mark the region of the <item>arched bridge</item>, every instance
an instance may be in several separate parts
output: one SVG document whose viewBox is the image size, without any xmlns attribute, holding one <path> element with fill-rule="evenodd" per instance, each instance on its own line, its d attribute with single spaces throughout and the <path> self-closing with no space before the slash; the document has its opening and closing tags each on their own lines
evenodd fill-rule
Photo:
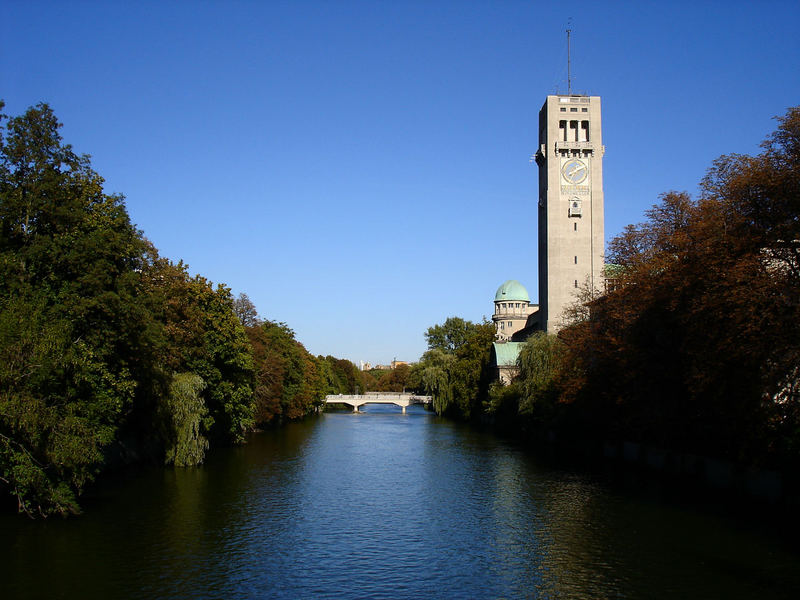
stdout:
<svg viewBox="0 0 800 600">
<path fill-rule="evenodd" d="M 357 412 L 360 406 L 367 404 L 394 404 L 401 407 L 404 414 L 408 406 L 414 404 L 430 405 L 432 402 L 432 396 L 422 396 L 409 393 L 387 392 L 368 392 L 361 395 L 328 395 L 325 399 L 325 404 L 346 404 L 352 406 L 354 412 Z"/>
</svg>

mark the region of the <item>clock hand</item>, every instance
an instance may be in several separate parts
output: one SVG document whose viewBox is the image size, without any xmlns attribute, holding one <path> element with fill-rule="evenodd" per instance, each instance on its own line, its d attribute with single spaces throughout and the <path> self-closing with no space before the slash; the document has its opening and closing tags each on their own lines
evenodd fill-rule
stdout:
<svg viewBox="0 0 800 600">
<path fill-rule="evenodd" d="M 568 170 L 568 174 L 567 172 L 568 177 L 572 177 L 575 173 L 580 171 L 584 168 L 580 165 L 574 165 L 572 169 Z"/>
</svg>

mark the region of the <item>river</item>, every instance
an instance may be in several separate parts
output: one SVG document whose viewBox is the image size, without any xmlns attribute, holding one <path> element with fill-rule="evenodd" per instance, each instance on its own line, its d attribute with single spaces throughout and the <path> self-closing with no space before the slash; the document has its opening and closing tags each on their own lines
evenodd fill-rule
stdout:
<svg viewBox="0 0 800 600">
<path fill-rule="evenodd" d="M 637 598 L 800 598 L 800 550 L 789 542 L 704 507 L 666 501 L 657 494 L 621 489 L 593 476 L 547 466 L 507 440 L 438 418 L 414 405 L 405 416 L 396 407 L 368 406 L 362 414 L 331 413 L 253 436 L 246 446 L 213 451 L 204 467 L 189 469 L 144 467 L 114 475 L 92 489 L 80 518 L 32 521 L 13 515 L 0 515 L 0 598 L 566 598 L 570 599 Z"/>
</svg>

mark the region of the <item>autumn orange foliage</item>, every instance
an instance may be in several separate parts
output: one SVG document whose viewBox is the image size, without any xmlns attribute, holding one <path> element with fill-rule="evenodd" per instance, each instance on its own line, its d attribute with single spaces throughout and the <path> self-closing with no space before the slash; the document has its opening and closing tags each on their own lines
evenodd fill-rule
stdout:
<svg viewBox="0 0 800 600">
<path fill-rule="evenodd" d="M 779 119 L 779 128 L 763 143 L 763 152 L 757 156 L 728 155 L 716 160 L 703 181 L 701 197 L 694 199 L 684 192 L 667 192 L 646 214 L 646 222 L 629 226 L 609 244 L 608 262 L 618 265 L 617 289 L 589 303 L 587 311 L 576 310 L 576 323 L 561 332 L 577 374 L 561 382 L 561 398 L 574 420 L 612 436 L 757 463 L 797 457 L 800 450 L 800 150 L 800 106 Z"/>
</svg>

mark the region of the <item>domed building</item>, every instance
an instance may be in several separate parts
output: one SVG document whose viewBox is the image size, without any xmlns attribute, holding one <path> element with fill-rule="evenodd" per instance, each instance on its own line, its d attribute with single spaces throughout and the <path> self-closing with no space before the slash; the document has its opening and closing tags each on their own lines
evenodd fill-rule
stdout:
<svg viewBox="0 0 800 600">
<path fill-rule="evenodd" d="M 500 342 L 513 340 L 514 335 L 534 324 L 537 320 L 529 318 L 538 312 L 538 305 L 532 305 L 526 288 L 516 280 L 508 280 L 499 287 L 496 293 L 494 301 L 494 312 L 492 319 L 496 326 L 496 339 Z"/>
<path fill-rule="evenodd" d="M 496 341 L 493 345 L 492 352 L 492 365 L 497 369 L 496 374 L 499 380 L 505 384 L 509 384 L 518 371 L 517 360 L 521 345 L 539 326 L 538 305 L 531 304 L 529 295 L 525 287 L 519 282 L 515 280 L 508 280 L 499 287 L 496 293 L 494 301 L 495 307 L 492 319 L 496 327 Z"/>
</svg>

